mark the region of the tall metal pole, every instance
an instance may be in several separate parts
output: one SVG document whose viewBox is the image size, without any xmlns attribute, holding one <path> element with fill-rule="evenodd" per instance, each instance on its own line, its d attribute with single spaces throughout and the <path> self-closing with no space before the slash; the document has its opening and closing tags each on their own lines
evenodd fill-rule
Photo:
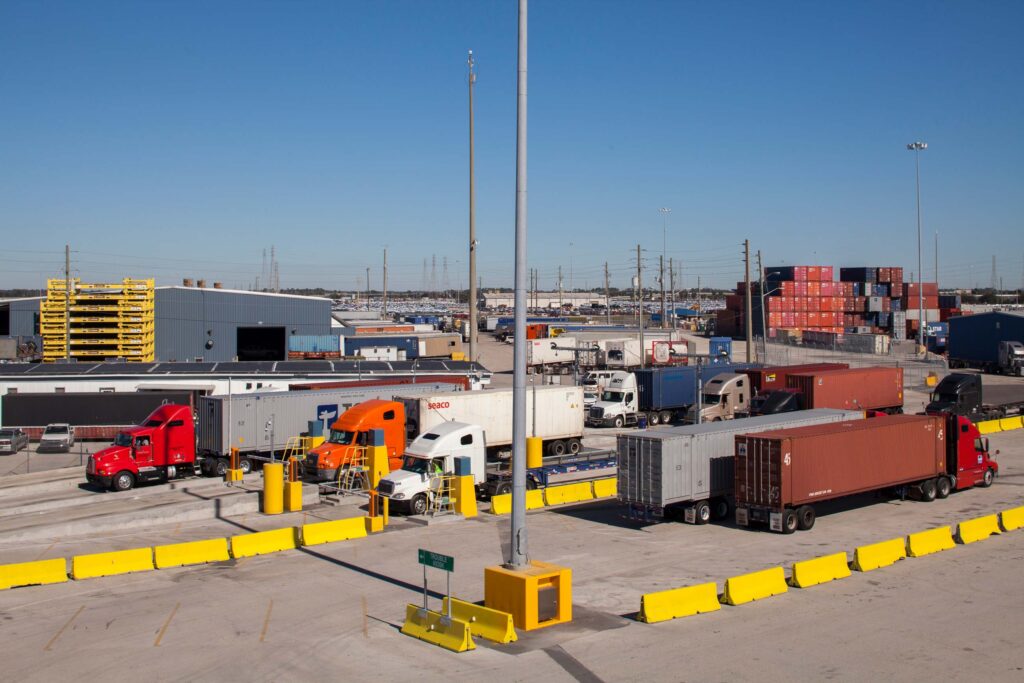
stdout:
<svg viewBox="0 0 1024 683">
<path fill-rule="evenodd" d="M 562 269 L 559 264 L 558 271 L 558 282 L 559 304 L 559 315 L 561 315 L 564 308 L 563 289 Z"/>
<path fill-rule="evenodd" d="M 366 310 L 369 311 L 370 309 L 370 269 L 368 266 L 366 269 Z"/>
<path fill-rule="evenodd" d="M 676 307 L 675 300 L 675 272 L 673 258 L 669 258 L 669 275 L 670 283 L 669 294 L 670 316 L 673 324 L 671 326 L 674 331 L 675 328 L 675 318 L 676 320 L 675 311 Z"/>
<path fill-rule="evenodd" d="M 744 250 L 746 303 L 745 307 L 746 349 L 746 362 L 752 362 L 752 308 L 750 274 L 750 257 L 749 240 L 744 240 Z"/>
<path fill-rule="evenodd" d="M 757 250 L 757 263 L 759 284 L 760 302 L 760 319 L 762 327 L 762 333 L 761 362 L 766 362 L 767 354 L 767 343 L 768 329 L 766 324 L 765 301 L 765 292 L 764 269 L 762 264 L 761 251 Z"/>
<path fill-rule="evenodd" d="M 923 297 L 922 284 L 923 280 L 922 265 L 922 234 L 920 188 L 920 173 L 919 154 L 921 150 L 927 149 L 927 143 L 917 141 L 907 145 L 907 149 L 915 153 L 917 228 L 918 293 L 919 305 L 918 346 L 922 347 L 924 343 L 924 330 L 925 324 L 923 312 Z"/>
<path fill-rule="evenodd" d="M 663 216 L 663 250 L 660 275 L 661 281 L 661 308 L 662 322 L 661 326 L 663 329 L 667 327 L 667 312 L 666 297 L 664 281 L 664 262 L 667 257 L 667 217 L 671 212 L 671 208 L 663 207 L 658 210 Z"/>
<path fill-rule="evenodd" d="M 65 349 L 65 360 L 70 361 L 70 303 L 71 289 L 70 266 L 70 247 L 66 243 L 65 250 Z"/>
<path fill-rule="evenodd" d="M 511 545 L 507 564 L 514 570 L 528 565 L 528 552 L 525 508 L 526 498 L 526 296 L 527 218 L 527 0 L 519 0 L 518 19 L 517 118 L 515 233 L 515 267 L 514 290 L 515 305 L 514 324 L 513 413 L 512 495 L 511 506 Z"/>
<path fill-rule="evenodd" d="M 387 291 L 388 283 L 387 252 L 387 248 L 384 248 L 383 257 L 383 269 L 382 292 L 382 304 L 383 318 L 387 320 L 388 304 Z"/>
<path fill-rule="evenodd" d="M 934 279 L 938 287 L 939 277 L 939 239 L 938 230 L 935 233 L 935 258 Z"/>
<path fill-rule="evenodd" d="M 610 302 L 609 287 L 609 280 L 608 263 L 605 261 L 604 268 L 605 294 L 606 300 L 606 321 L 609 326 L 611 323 Z"/>
<path fill-rule="evenodd" d="M 661 292 L 661 299 L 662 303 L 661 314 L 661 328 L 663 329 L 667 328 L 667 309 L 665 279 L 665 259 L 664 255 L 659 255 L 659 281 Z"/>
<path fill-rule="evenodd" d="M 473 53 L 470 49 L 468 57 L 469 76 L 468 80 L 469 102 L 469 286 L 469 323 L 470 327 L 469 348 L 469 360 L 473 362 L 477 361 L 477 339 L 478 331 L 476 255 L 475 220 L 475 185 L 474 162 L 474 117 L 473 96 L 475 80 Z"/>
<path fill-rule="evenodd" d="M 644 303 L 643 294 L 642 275 L 641 248 L 639 244 L 637 246 L 637 279 L 638 301 L 638 323 L 640 347 L 640 364 L 641 368 L 645 368 L 645 360 L 646 358 L 644 340 L 643 309 Z"/>
</svg>

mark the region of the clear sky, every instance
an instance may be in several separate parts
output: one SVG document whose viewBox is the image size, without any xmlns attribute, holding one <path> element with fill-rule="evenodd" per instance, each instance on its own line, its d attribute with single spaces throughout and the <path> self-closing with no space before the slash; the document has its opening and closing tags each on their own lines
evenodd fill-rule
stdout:
<svg viewBox="0 0 1024 683">
<path fill-rule="evenodd" d="M 89 281 L 148 275 L 167 285 L 189 276 L 247 288 L 260 274 L 263 249 L 276 244 L 282 287 L 364 287 L 366 266 L 379 288 L 382 249 L 388 247 L 392 288 L 422 287 L 425 261 L 435 257 L 439 287 L 446 257 L 450 286 L 467 285 L 467 49 L 477 58 L 476 114 L 479 266 L 484 285 L 511 285 L 514 221 L 516 2 L 487 0 L 278 2 L 72 2 L 3 0 L 0 14 L 0 287 L 39 287 L 63 268 L 63 245 L 70 242 L 76 274 Z M 913 159 L 905 144 L 920 138 L 930 145 L 921 156 L 925 278 L 933 276 L 935 231 L 940 239 L 940 281 L 945 285 L 990 284 L 993 254 L 1006 287 L 1020 286 L 1024 271 L 1024 134 L 1024 2 L 733 2 L 533 0 L 530 7 L 529 88 L 529 266 L 539 269 L 542 287 L 553 287 L 561 264 L 565 287 L 599 284 L 607 260 L 615 286 L 629 283 L 638 241 L 645 248 L 645 281 L 652 281 L 662 247 L 662 207 L 669 207 L 667 252 L 682 268 L 682 283 L 726 286 L 741 276 L 740 243 L 747 237 L 767 264 L 899 265 L 917 271 Z"/>
</svg>

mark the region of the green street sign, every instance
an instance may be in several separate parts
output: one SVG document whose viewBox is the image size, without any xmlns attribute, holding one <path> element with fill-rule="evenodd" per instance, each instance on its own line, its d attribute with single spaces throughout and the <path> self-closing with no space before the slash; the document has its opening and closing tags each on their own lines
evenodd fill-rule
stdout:
<svg viewBox="0 0 1024 683">
<path fill-rule="evenodd" d="M 418 549 L 418 560 L 420 564 L 450 572 L 454 572 L 454 558 L 449 556 L 422 549 Z"/>
</svg>

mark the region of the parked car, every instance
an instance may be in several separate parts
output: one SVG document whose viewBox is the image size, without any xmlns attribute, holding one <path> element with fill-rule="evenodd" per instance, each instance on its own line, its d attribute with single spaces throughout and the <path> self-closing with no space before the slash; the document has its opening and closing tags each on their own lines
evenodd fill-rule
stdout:
<svg viewBox="0 0 1024 683">
<path fill-rule="evenodd" d="M 5 428 L 7 429 L 0 429 L 0 454 L 14 454 L 18 452 L 29 445 L 29 437 L 25 432 L 20 429 Z"/>
<path fill-rule="evenodd" d="M 75 439 L 75 432 L 73 427 L 66 423 L 54 423 L 46 426 L 41 437 L 37 448 L 37 452 L 49 450 L 61 452 L 66 452 L 74 445 Z"/>
</svg>

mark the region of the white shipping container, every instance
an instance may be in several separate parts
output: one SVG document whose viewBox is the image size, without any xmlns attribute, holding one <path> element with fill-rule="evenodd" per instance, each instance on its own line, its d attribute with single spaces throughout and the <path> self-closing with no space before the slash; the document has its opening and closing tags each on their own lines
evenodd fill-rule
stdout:
<svg viewBox="0 0 1024 683">
<path fill-rule="evenodd" d="M 527 340 L 527 366 L 534 366 L 557 364 L 572 364 L 575 359 L 575 353 L 572 349 L 576 349 L 577 341 L 574 337 L 560 336 L 555 338 Z M 553 350 L 552 345 L 559 347 Z"/>
<path fill-rule="evenodd" d="M 356 354 L 370 360 L 387 361 L 393 361 L 404 360 L 405 352 L 403 349 L 401 355 L 397 346 L 379 346 L 365 347 L 365 346 L 357 350 Z"/>
<path fill-rule="evenodd" d="M 924 309 L 923 311 L 925 318 L 924 318 L 926 322 L 940 322 L 940 313 L 938 309 Z M 919 310 L 917 308 L 913 308 L 904 312 L 907 320 L 920 320 Z"/>
<path fill-rule="evenodd" d="M 406 406 L 408 436 L 412 438 L 428 431 L 432 427 L 448 420 L 480 425 L 484 430 L 488 447 L 508 445 L 512 443 L 512 389 L 470 392 L 454 392 L 402 398 Z M 526 405 L 526 432 L 528 437 L 536 436 L 545 440 L 579 438 L 584 432 L 583 387 L 544 386 L 527 388 Z"/>
</svg>

